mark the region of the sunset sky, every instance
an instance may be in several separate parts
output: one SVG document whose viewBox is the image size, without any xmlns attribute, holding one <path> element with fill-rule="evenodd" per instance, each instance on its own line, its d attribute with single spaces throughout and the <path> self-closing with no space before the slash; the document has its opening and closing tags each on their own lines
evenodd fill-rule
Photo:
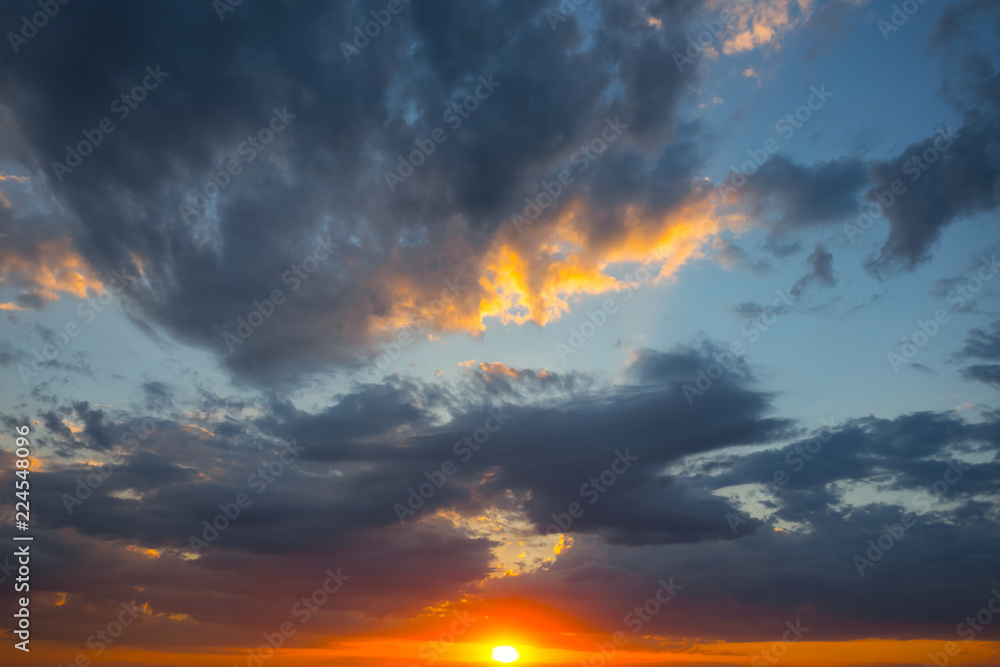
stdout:
<svg viewBox="0 0 1000 667">
<path fill-rule="evenodd" d="M 517 650 L 517 665 L 818 667 L 1000 665 L 1000 3 L 993 0 L 173 0 L 3 0 L 0 9 L 0 560 L 0 664 L 92 667 L 410 667 L 490 665 Z M 30 525 L 16 528 L 16 487 L 30 480 Z M 30 590 L 17 589 L 17 548 L 30 543 Z M 21 597 L 30 597 L 30 650 L 15 633 Z M 28 456 L 15 440 L 27 426 Z"/>
</svg>

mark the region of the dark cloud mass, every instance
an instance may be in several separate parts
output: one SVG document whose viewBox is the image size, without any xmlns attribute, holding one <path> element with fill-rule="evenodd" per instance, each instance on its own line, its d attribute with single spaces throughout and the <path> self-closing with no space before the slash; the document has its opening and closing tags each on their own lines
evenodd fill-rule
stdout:
<svg viewBox="0 0 1000 667">
<path fill-rule="evenodd" d="M 690 619 L 672 620 L 674 632 L 694 631 L 700 622 L 700 607 L 721 596 L 755 608 L 778 623 L 804 598 L 813 601 L 812 619 L 824 619 L 823 638 L 868 637 L 871 622 L 883 623 L 882 636 L 907 636 L 944 623 L 976 603 L 981 589 L 968 581 L 988 576 L 996 565 L 990 559 L 969 557 L 960 570 L 944 565 L 941 542 L 962 543 L 966 554 L 990 554 L 1000 538 L 994 523 L 984 521 L 973 508 L 996 490 L 998 434 L 994 424 L 972 424 L 950 414 L 918 413 L 892 420 L 865 418 L 810 431 L 772 415 L 771 397 L 753 388 L 754 376 L 744 368 L 718 381 L 691 409 L 682 389 L 722 349 L 706 342 L 700 349 L 639 352 L 626 385 L 608 386 L 575 378 L 496 366 L 470 370 L 457 385 L 394 380 L 339 397 L 327 410 L 308 414 L 276 401 L 247 422 L 241 435 L 216 434 L 222 415 L 194 427 L 162 419 L 83 502 L 66 501 L 97 468 L 78 465 L 35 476 L 46 553 L 73 549 L 79 566 L 107 572 L 92 579 L 69 581 L 44 560 L 37 575 L 49 585 L 100 604 L 109 597 L 104 578 L 119 586 L 149 585 L 141 597 L 157 609 L 190 615 L 200 623 L 222 622 L 221 610 L 200 603 L 206 589 L 236 605 L 255 595 L 254 587 L 234 589 L 229 577 L 217 574 L 240 563 L 240 580 L 289 558 L 308 566 L 266 577 L 283 591 L 302 590 L 325 563 L 335 562 L 357 578 L 342 602 L 372 617 L 408 615 L 491 571 L 491 538 L 469 538 L 467 525 L 444 519 L 451 511 L 470 518 L 496 507 L 523 514 L 541 535 L 574 500 L 587 508 L 567 532 L 578 543 L 557 566 L 527 575 L 540 603 L 561 605 L 558 583 L 572 577 L 589 602 L 574 605 L 578 617 L 599 623 L 613 578 L 587 575 L 574 551 L 596 537 L 607 545 L 607 565 L 627 577 L 656 577 L 661 559 L 690 589 Z M 854 485 L 876 484 L 915 497 L 938 481 L 957 459 L 963 477 L 923 513 L 888 566 L 859 579 L 851 559 L 886 522 L 897 521 L 905 508 L 881 501 L 844 507 Z M 220 506 L 249 491 L 254 503 L 192 562 L 177 559 Z M 454 461 L 458 472 L 401 526 L 394 508 L 446 460 Z M 778 470 L 790 476 L 766 504 L 768 516 L 749 518 L 747 498 L 728 501 L 718 490 L 772 482 Z M 236 629 L 210 639 L 197 634 L 186 640 L 225 644 L 269 629 L 270 615 L 254 612 Z M 131 556 L 107 549 L 125 543 L 158 550 L 163 568 L 151 584 Z M 579 487 L 611 468 L 619 452 L 631 460 L 618 479 L 588 505 Z M 290 443 L 301 451 L 258 496 L 252 479 Z M 478 451 L 454 447 L 481 426 L 491 409 L 505 422 Z M 113 423 L 84 404 L 67 409 L 117 439 L 135 424 Z M 727 637 L 753 637 L 754 615 L 727 616 Z M 75 435 L 50 428 L 50 436 L 82 452 L 101 449 L 103 437 L 74 442 Z M 60 625 L 81 622 L 77 602 L 60 614 Z M 807 531 L 775 532 L 775 521 L 812 527 Z M 783 441 L 784 448 L 748 453 L 754 446 Z M 695 461 L 711 453 L 725 454 L 709 466 Z M 643 548 L 650 558 L 637 562 L 629 549 Z M 315 631 L 334 628 L 336 613 Z M 910 604 L 916 587 L 925 603 Z M 937 504 L 959 503 L 953 511 Z M 797 570 L 780 574 L 793 561 Z M 404 581 L 398 563 L 407 562 Z M 521 585 L 501 585 L 511 593 Z"/>
<path fill-rule="evenodd" d="M 995 362 L 1000 362 L 1000 321 L 996 321 L 984 328 L 976 328 L 969 331 L 963 347 L 955 356 L 959 361 L 966 361 L 974 359 Z M 1000 363 L 978 363 L 961 369 L 962 374 L 967 380 L 982 382 L 1000 389 Z"/>
<path fill-rule="evenodd" d="M 249 3 L 214 23 L 214 12 L 195 4 L 114 2 L 73 8 L 71 19 L 55 21 L 47 28 L 45 49 L 24 47 L 0 92 L 36 166 L 32 178 L 46 185 L 68 208 L 75 247 L 103 275 L 113 270 L 142 271 L 126 294 L 141 317 L 166 328 L 177 338 L 216 351 L 238 372 L 259 380 L 285 378 L 317 363 L 351 364 L 376 336 L 384 319 L 408 315 L 397 310 L 402 284 L 420 307 L 438 296 L 446 281 L 457 277 L 470 286 L 434 325 L 442 330 L 472 327 L 486 255 L 508 232 L 511 214 L 524 208 L 524 198 L 613 121 L 629 127 L 605 163 L 578 178 L 599 179 L 608 194 L 593 194 L 607 213 L 587 233 L 595 243 L 612 243 L 623 235 L 604 175 L 631 169 L 640 182 L 630 187 L 659 193 L 649 203 L 652 211 L 678 206 L 689 194 L 699 157 L 692 143 L 676 140 L 675 108 L 695 73 L 654 66 L 683 43 L 683 29 L 699 2 L 642 6 L 642 2 L 590 7 L 602 18 L 584 41 L 575 16 L 553 31 L 536 2 L 412 3 L 366 48 L 346 59 L 339 44 L 370 17 L 363 3 Z M 399 159 L 441 127 L 448 139 L 403 183 L 389 190 L 385 173 L 399 169 Z M 116 129 L 71 172 L 55 176 L 53 162 L 66 162 L 67 149 L 108 116 Z M 246 342 L 225 340 L 276 289 L 284 290 L 280 316 L 269 318 Z M 123 120 L 112 102 L 144 78 L 147 66 L 162 68 L 164 80 Z M 262 152 L 242 142 L 268 126 L 274 108 L 295 116 Z M 466 119 L 447 111 L 480 86 L 480 77 L 497 82 L 495 90 Z M 338 245 L 303 281 L 293 273 L 320 242 Z M 240 169 L 215 197 L 211 176 L 235 158 Z M 22 1 L 5 14 L 7 22 L 35 4 Z M 203 212 L 195 188 L 212 200 Z M 662 31 L 648 25 L 649 15 L 662 20 Z M 16 54 L 6 51 L 0 57 L 12 65 Z"/>
<path fill-rule="evenodd" d="M 809 287 L 814 284 L 825 287 L 834 287 L 837 283 L 837 278 L 833 269 L 833 254 L 822 245 L 818 244 L 813 253 L 806 259 L 810 269 L 808 273 L 796 282 L 790 290 L 791 295 L 798 297 Z"/>
<path fill-rule="evenodd" d="M 855 198 L 865 183 L 865 164 L 858 159 L 848 158 L 811 166 L 800 165 L 781 155 L 776 155 L 765 163 L 748 178 L 741 192 L 741 199 L 747 203 L 753 215 L 766 221 L 776 233 L 787 233 L 805 226 L 842 221 L 856 209 Z"/>
</svg>

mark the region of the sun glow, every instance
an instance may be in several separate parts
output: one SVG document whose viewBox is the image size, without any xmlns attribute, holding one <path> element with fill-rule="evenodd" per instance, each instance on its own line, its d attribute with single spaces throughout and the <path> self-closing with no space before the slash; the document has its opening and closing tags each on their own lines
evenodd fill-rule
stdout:
<svg viewBox="0 0 1000 667">
<path fill-rule="evenodd" d="M 492 660 L 503 663 L 509 663 L 517 661 L 520 656 L 516 648 L 509 646 L 497 646 L 492 649 Z"/>
</svg>

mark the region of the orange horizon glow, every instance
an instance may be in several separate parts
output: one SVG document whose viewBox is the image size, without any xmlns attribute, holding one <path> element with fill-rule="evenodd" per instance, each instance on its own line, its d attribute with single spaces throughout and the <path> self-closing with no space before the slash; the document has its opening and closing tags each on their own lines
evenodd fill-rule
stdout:
<svg viewBox="0 0 1000 667">
<path fill-rule="evenodd" d="M 468 643 L 456 642 L 449 646 L 431 663 L 420 657 L 420 650 L 428 643 L 415 640 L 356 640 L 342 638 L 325 646 L 279 648 L 265 664 L 316 666 L 374 664 L 389 667 L 408 667 L 413 664 L 446 664 L 497 665 L 490 655 L 497 644 L 491 642 Z M 900 665 L 924 665 L 931 661 L 928 655 L 942 653 L 947 640 L 866 640 L 804 642 L 790 647 L 780 663 L 788 667 L 843 667 L 873 664 Z M 681 639 L 674 639 L 670 642 L 687 647 L 663 651 L 627 645 L 605 660 L 607 665 L 698 664 L 746 665 L 774 642 L 739 643 L 722 641 L 691 644 Z M 119 664 L 184 665 L 188 667 L 230 667 L 234 664 L 245 664 L 247 647 L 178 647 L 177 652 L 127 646 L 110 647 L 100 658 L 101 664 Z M 609 636 L 593 636 L 590 650 L 550 648 L 518 643 L 519 664 L 562 666 L 577 665 L 601 654 L 596 644 L 609 642 Z M 32 651 L 20 659 L 26 665 L 70 665 L 77 654 L 88 654 L 86 649 L 71 643 L 32 640 Z M 991 665 L 1000 655 L 1000 642 L 960 641 L 959 645 L 964 652 L 949 658 L 948 665 Z"/>
<path fill-rule="evenodd" d="M 486 666 L 498 664 L 492 653 L 498 646 L 513 646 L 518 654 L 517 664 L 563 666 L 590 664 L 594 656 L 605 657 L 606 665 L 643 665 L 666 664 L 691 665 L 745 665 L 775 646 L 775 640 L 746 642 L 656 635 L 636 636 L 623 627 L 615 631 L 597 630 L 572 615 L 533 601 L 519 598 L 480 600 L 467 598 L 459 602 L 443 604 L 403 623 L 377 632 L 351 636 L 325 635 L 320 627 L 304 627 L 291 644 L 276 649 L 264 665 L 294 665 L 324 667 L 330 665 L 397 667 L 458 664 Z M 780 660 L 782 667 L 847 667 L 873 664 L 922 666 L 930 661 L 929 655 L 944 652 L 949 641 L 954 641 L 962 652 L 949 658 L 948 665 L 993 665 L 1000 656 L 1000 641 L 960 641 L 953 639 L 860 639 L 837 641 L 804 641 L 788 644 Z M 160 642 L 157 648 L 114 645 L 99 658 L 102 665 L 184 665 L 188 667 L 229 667 L 246 664 L 248 646 L 170 646 Z M 88 653 L 81 645 L 33 639 L 31 652 L 22 658 L 23 665 L 71 665 L 76 655 Z M 165 614 L 143 606 L 145 622 L 160 623 L 165 627 L 196 627 L 200 620 L 185 614 Z M 64 593 L 52 598 L 51 605 L 62 606 L 68 601 Z"/>
</svg>

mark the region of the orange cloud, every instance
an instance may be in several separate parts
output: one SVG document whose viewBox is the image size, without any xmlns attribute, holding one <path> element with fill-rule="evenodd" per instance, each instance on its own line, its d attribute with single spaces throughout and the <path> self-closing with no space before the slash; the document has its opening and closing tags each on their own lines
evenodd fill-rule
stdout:
<svg viewBox="0 0 1000 667">
<path fill-rule="evenodd" d="M 135 545 L 128 545 L 126 550 L 146 556 L 148 558 L 155 559 L 160 557 L 160 551 L 151 548 L 147 548 Z"/>
<path fill-rule="evenodd" d="M 507 366 L 501 362 L 490 362 L 492 363 L 481 362 L 478 367 L 485 375 L 499 375 L 515 379 L 520 376 L 520 370 Z"/>
<path fill-rule="evenodd" d="M 89 288 L 101 293 L 105 290 L 100 280 L 88 277 L 94 273 L 87 263 L 72 247 L 68 237 L 43 241 L 37 245 L 31 255 L 17 253 L 12 251 L 3 253 L 3 262 L 0 268 L 0 286 L 9 286 L 25 289 L 35 294 L 45 301 L 57 301 L 61 293 L 85 299 Z"/>
<path fill-rule="evenodd" d="M 511 224 L 499 231 L 485 251 L 478 253 L 457 241 L 442 254 L 452 257 L 482 257 L 460 269 L 465 289 L 459 293 L 450 292 L 445 281 L 435 284 L 398 270 L 389 270 L 380 280 L 393 296 L 384 313 L 372 317 L 372 331 L 377 335 L 404 329 L 428 336 L 435 332 L 483 333 L 489 323 L 548 325 L 570 312 L 573 303 L 581 297 L 608 294 L 668 280 L 687 262 L 702 257 L 724 225 L 729 229 L 740 226 L 738 220 L 716 214 L 714 204 L 706 191 L 699 191 L 681 206 L 665 213 L 653 212 L 640 205 L 630 205 L 613 212 L 613 221 L 607 222 L 607 213 L 595 213 L 582 198 L 569 201 L 557 219 L 536 221 L 520 235 Z M 479 366 L 485 372 L 499 372 L 498 368 Z"/>
<path fill-rule="evenodd" d="M 729 9 L 734 12 L 737 18 L 731 30 L 723 34 L 723 53 L 730 55 L 750 51 L 769 44 L 777 45 L 780 38 L 783 34 L 808 21 L 814 5 L 813 0 L 764 0 L 747 3 L 730 0 L 717 0 L 713 5 L 713 10 L 720 12 Z"/>
<path fill-rule="evenodd" d="M 709 201 L 699 197 L 676 211 L 658 217 L 638 206 L 629 206 L 618 212 L 616 235 L 607 238 L 595 227 L 582 203 L 573 202 L 555 224 L 527 236 L 539 245 L 533 248 L 522 241 L 519 247 L 512 239 L 498 240 L 485 260 L 484 276 L 479 280 L 484 292 L 479 314 L 480 326 L 487 317 L 494 317 L 505 323 L 536 323 L 544 326 L 570 311 L 570 302 L 582 296 L 616 292 L 648 282 L 664 282 L 688 261 L 703 256 L 703 246 L 720 230 Z M 624 271 L 633 270 L 641 277 L 637 265 L 646 267 L 651 276 L 645 281 Z"/>
</svg>

